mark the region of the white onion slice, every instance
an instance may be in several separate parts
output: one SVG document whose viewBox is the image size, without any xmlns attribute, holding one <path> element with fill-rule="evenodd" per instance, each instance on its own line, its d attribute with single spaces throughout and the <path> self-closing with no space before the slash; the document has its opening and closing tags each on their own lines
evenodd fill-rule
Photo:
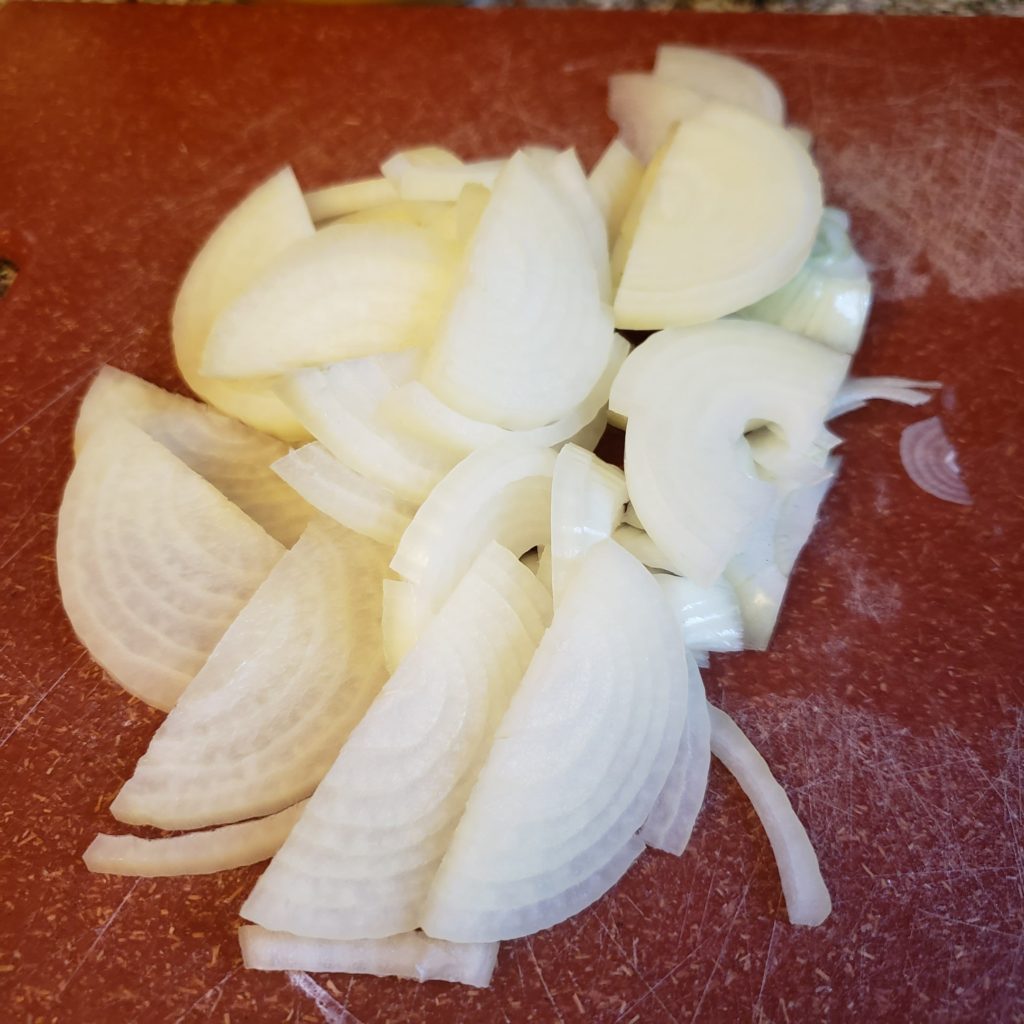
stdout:
<svg viewBox="0 0 1024 1024">
<path fill-rule="evenodd" d="M 733 720 L 723 711 L 712 707 L 709 711 L 711 722 L 711 751 L 733 775 L 749 799 L 766 832 L 777 863 L 790 922 L 796 925 L 814 926 L 822 923 L 831 913 L 831 898 L 821 874 L 819 863 L 811 842 L 784 789 L 775 779 L 763 758 Z"/>
<path fill-rule="evenodd" d="M 515 441 L 474 451 L 441 480 L 420 507 L 402 538 L 390 565 L 393 570 L 416 587 L 421 600 L 436 610 L 443 603 L 480 552 L 493 540 L 510 549 L 517 558 L 532 547 L 549 543 L 551 479 L 556 457 L 551 449 Z"/>
<path fill-rule="evenodd" d="M 594 252 L 576 212 L 543 168 L 522 152 L 511 159 L 501 173 L 466 254 L 461 282 L 442 327 L 427 355 L 421 378 L 440 398 L 465 415 L 514 429 L 541 426 L 563 417 L 587 398 L 608 364 L 614 335 L 608 310 L 601 302 L 601 279 L 593 259 Z"/>
<path fill-rule="evenodd" d="M 245 968 L 260 970 L 286 970 L 326 973 L 366 974 L 382 977 L 392 976 L 421 982 L 443 981 L 485 988 L 490 984 L 499 948 L 499 943 L 477 943 L 457 944 L 429 938 L 420 932 L 409 932 L 379 939 L 334 940 L 317 939 L 270 931 L 253 924 L 239 928 L 239 937 Z"/>
<path fill-rule="evenodd" d="M 619 879 L 643 847 L 635 834 L 648 815 L 671 769 L 685 722 L 685 657 L 674 620 L 649 572 L 613 542 L 593 546 L 572 579 L 504 720 L 432 887 L 422 927 L 430 935 L 455 941 L 491 941 L 525 935 L 558 923 L 595 901 Z"/>
<path fill-rule="evenodd" d="M 285 546 L 293 544 L 307 524 L 314 510 L 272 472 L 270 465 L 289 451 L 284 443 L 221 414 L 209 406 L 169 392 L 121 370 L 104 365 L 94 379 L 83 400 L 75 427 L 74 447 L 79 452 L 97 425 L 114 417 L 124 418 L 160 442 L 194 471 L 205 478 Z"/>
<path fill-rule="evenodd" d="M 777 84 L 759 68 L 729 55 L 702 48 L 675 44 L 662 44 L 658 49 L 653 73 L 658 79 L 690 89 L 702 95 L 736 105 L 780 125 L 785 122 L 785 103 Z"/>
<path fill-rule="evenodd" d="M 693 651 L 725 653 L 743 650 L 743 622 L 735 590 L 727 580 L 719 579 L 709 587 L 699 587 L 690 580 L 665 573 L 658 573 L 655 577 L 676 617 L 687 648 Z"/>
<path fill-rule="evenodd" d="M 416 505 L 397 497 L 381 485 L 360 475 L 346 466 L 319 443 L 315 442 L 293 450 L 273 464 L 272 470 L 307 502 L 325 515 L 353 531 L 393 547 L 397 544 L 416 511 Z"/>
<path fill-rule="evenodd" d="M 603 433 L 604 422 L 602 412 L 607 403 L 612 383 L 630 350 L 630 345 L 621 335 L 615 334 L 608 363 L 598 381 L 582 403 L 566 415 L 553 423 L 527 430 L 511 430 L 466 416 L 446 404 L 420 381 L 412 379 L 381 400 L 380 415 L 384 421 L 462 456 L 476 449 L 514 439 L 546 447 L 559 445 L 596 423 Z"/>
<path fill-rule="evenodd" d="M 618 135 L 607 147 L 591 171 L 588 179 L 591 190 L 604 219 L 609 240 L 615 241 L 622 221 L 640 183 L 643 173 L 643 166 Z"/>
<path fill-rule="evenodd" d="M 819 478 L 809 483 L 775 482 L 776 494 L 771 506 L 762 516 L 746 539 L 743 549 L 734 556 L 726 568 L 725 577 L 734 587 L 743 618 L 744 647 L 756 650 L 767 649 L 777 621 L 795 562 L 812 533 L 822 503 L 838 472 L 838 459 L 831 459 L 826 463 Z"/>
<path fill-rule="evenodd" d="M 260 430 L 286 440 L 300 440 L 308 436 L 273 391 L 273 380 L 239 381 L 215 380 L 204 376 L 200 371 L 208 336 L 219 314 L 253 285 L 254 281 L 276 260 L 292 246 L 313 236 L 315 230 L 293 170 L 285 168 L 257 188 L 227 215 L 204 244 L 189 269 L 179 291 L 173 311 L 171 331 L 175 358 L 183 379 L 195 393 L 216 408 Z"/>
<path fill-rule="evenodd" d="M 689 89 L 644 73 L 620 73 L 609 78 L 608 114 L 618 127 L 623 142 L 642 165 L 650 163 L 678 123 L 692 117 L 704 107 L 706 98 Z"/>
<path fill-rule="evenodd" d="M 825 207 L 814 245 L 804 265 L 795 276 L 780 288 L 739 312 L 742 317 L 772 323 L 826 344 L 842 352 L 853 353 L 859 347 L 872 303 L 872 289 L 866 265 L 854 249 L 849 236 L 849 218 L 842 210 Z"/>
<path fill-rule="evenodd" d="M 154 736 L 147 751 L 110 808 L 121 821 L 156 825 L 168 829 L 196 828 L 271 813 L 309 795 L 333 761 L 346 737 L 362 716 L 386 678 L 380 633 L 381 583 L 390 550 L 325 520 L 316 520 L 277 565 L 227 631 Z"/>
<path fill-rule="evenodd" d="M 213 378 L 243 378 L 279 375 L 290 370 L 418 346 L 434 333 L 450 283 L 452 254 L 449 244 L 430 231 L 403 223 L 338 223 L 317 231 L 313 237 L 294 244 L 253 281 L 250 287 L 218 316 L 210 332 L 202 362 L 202 373 Z"/>
<path fill-rule="evenodd" d="M 679 856 L 685 851 L 705 798 L 710 764 L 710 721 L 704 686 L 695 660 L 691 654 L 688 666 L 686 722 L 672 768 L 661 792 L 638 836 L 649 846 Z"/>
<path fill-rule="evenodd" d="M 829 410 L 829 419 L 838 417 L 865 406 L 868 401 L 878 399 L 915 407 L 927 403 L 932 397 L 928 390 L 940 388 L 942 383 L 933 381 L 921 381 L 897 377 L 850 377 L 843 384 Z"/>
<path fill-rule="evenodd" d="M 459 458 L 454 454 L 387 423 L 378 412 L 380 404 L 388 394 L 415 377 L 418 354 L 408 351 L 349 360 L 323 368 L 298 370 L 284 378 L 279 386 L 280 395 L 314 436 L 348 468 L 392 492 L 396 497 L 418 504 Z"/>
<path fill-rule="evenodd" d="M 908 426 L 902 433 L 900 443 L 900 457 L 907 474 L 924 491 L 942 500 L 963 505 L 972 505 L 971 495 L 961 477 L 955 450 L 945 433 L 938 416 Z"/>
<path fill-rule="evenodd" d="M 741 109 L 713 101 L 680 123 L 645 174 L 613 253 L 613 271 L 620 274 L 614 314 L 619 327 L 651 329 L 710 321 L 749 305 L 782 286 L 797 273 L 811 251 L 822 212 L 821 184 L 812 159 L 783 129 Z"/>
<path fill-rule="evenodd" d="M 56 553 L 57 570 L 65 610 L 77 635 L 96 661 L 126 690 L 157 708 L 170 708 L 240 610 L 284 552 L 284 548 L 227 498 L 149 435 L 125 420 L 112 420 L 95 426 L 71 473 L 59 511 Z"/>
<path fill-rule="evenodd" d="M 659 549 L 657 545 L 643 529 L 627 524 L 623 524 L 614 531 L 612 539 L 650 569 L 659 570 L 670 573 L 674 572 L 669 557 Z"/>
<path fill-rule="evenodd" d="M 310 217 L 318 224 L 360 211 L 367 210 L 397 201 L 399 197 L 396 187 L 384 177 L 351 181 L 307 192 L 304 197 Z"/>
<path fill-rule="evenodd" d="M 521 619 L 513 606 L 551 600 L 533 575 L 509 552 L 493 543 L 483 552 L 395 672 L 344 747 L 301 818 L 242 908 L 242 916 L 263 926 L 321 938 L 353 939 L 382 937 L 416 929 L 432 881 L 508 702 L 530 661 L 546 622 Z"/>
<path fill-rule="evenodd" d="M 609 538 L 622 521 L 627 499 L 625 477 L 621 470 L 604 462 L 590 452 L 568 443 L 560 451 L 555 461 L 551 487 L 551 529 L 552 587 L 555 603 L 559 602 L 573 572 L 592 545 Z"/>
<path fill-rule="evenodd" d="M 258 863 L 274 856 L 305 807 L 305 802 L 300 802 L 270 816 L 224 826 L 207 831 L 156 839 L 144 839 L 136 836 L 99 834 L 82 855 L 85 865 L 92 872 L 127 876 L 164 877 L 212 873 Z"/>
<path fill-rule="evenodd" d="M 612 388 L 611 407 L 628 419 L 625 443 L 625 470 L 630 499 L 648 534 L 671 562 L 670 569 L 704 587 L 712 584 L 773 500 L 773 485 L 758 476 L 745 435 L 751 424 L 771 424 L 793 453 L 808 452 L 818 437 L 828 408 L 845 376 L 848 358 L 812 341 L 767 324 L 731 319 L 686 329 L 667 330 L 652 336 L 628 357 Z"/>
</svg>

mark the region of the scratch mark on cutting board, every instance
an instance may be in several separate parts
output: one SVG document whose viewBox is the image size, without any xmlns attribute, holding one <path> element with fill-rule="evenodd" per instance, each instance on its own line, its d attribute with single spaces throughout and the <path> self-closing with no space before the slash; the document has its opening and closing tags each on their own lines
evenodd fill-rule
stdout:
<svg viewBox="0 0 1024 1024">
<path fill-rule="evenodd" d="M 7 743 L 23 726 L 34 713 L 40 705 L 79 663 L 84 657 L 86 652 L 83 650 L 38 698 L 25 713 L 0 740 L 0 750 L 4 747 Z"/>
<path fill-rule="evenodd" d="M 564 1017 L 550 990 L 534 951 L 531 937 L 527 936 L 525 940 L 528 952 L 544 991 L 547 998 L 557 1016 L 559 1023 L 564 1024 Z"/>
<path fill-rule="evenodd" d="M 104 923 L 99 929 L 93 941 L 75 966 L 71 973 L 61 984 L 58 991 L 58 995 L 62 995 L 85 964 L 102 945 L 109 930 L 121 913 L 142 880 L 141 878 L 136 878 L 123 898 Z"/>
<path fill-rule="evenodd" d="M 199 1005 L 203 1003 L 212 995 L 217 993 L 219 1002 L 219 995 L 227 981 L 236 974 L 241 968 L 237 966 L 228 972 L 217 982 L 196 999 L 174 1020 L 174 1024 L 181 1024 Z"/>
<path fill-rule="evenodd" d="M 288 971 L 287 976 L 290 984 L 296 989 L 313 1000 L 326 1024 L 362 1024 L 359 1020 L 308 974 L 300 971 Z"/>
</svg>

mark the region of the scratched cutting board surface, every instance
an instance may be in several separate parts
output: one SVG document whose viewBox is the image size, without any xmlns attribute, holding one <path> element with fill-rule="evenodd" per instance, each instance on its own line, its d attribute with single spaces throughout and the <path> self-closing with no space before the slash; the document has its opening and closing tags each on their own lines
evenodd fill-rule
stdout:
<svg viewBox="0 0 1024 1024">
<path fill-rule="evenodd" d="M 1024 22 L 413 10 L 79 8 L 13 6 L 0 10 L 0 253 L 22 270 L 0 306 L 0 859 L 0 1016 L 9 1021 L 111 1022 L 560 1022 L 1021 1020 L 1024 1013 L 1022 830 L 1021 456 L 1024 296 Z M 168 348 L 168 314 L 176 285 L 205 234 L 250 187 L 290 160 L 308 188 L 367 173 L 396 147 L 438 141 L 468 157 L 496 155 L 522 143 L 575 144 L 589 163 L 613 134 L 603 108 L 608 73 L 648 67 L 657 43 L 668 38 L 715 45 L 759 62 L 784 85 L 794 121 L 811 128 L 831 201 L 852 211 L 855 237 L 876 270 L 879 300 L 856 370 L 943 380 L 942 396 L 926 411 L 876 406 L 843 419 L 844 471 L 797 573 L 773 651 L 719 659 L 708 674 L 708 694 L 739 717 L 787 787 L 814 840 L 835 899 L 834 916 L 816 931 L 788 926 L 769 846 L 737 788 L 717 766 L 694 840 L 682 860 L 648 852 L 606 899 L 561 927 L 503 947 L 490 992 L 367 978 L 261 975 L 240 969 L 236 912 L 258 868 L 193 879 L 135 880 L 90 876 L 79 857 L 96 830 L 118 830 L 105 809 L 161 718 L 111 685 L 78 646 L 61 612 L 52 560 L 56 507 L 71 463 L 70 428 L 89 377 L 105 361 L 177 388 Z M 905 425 L 938 412 L 955 444 L 974 505 L 946 505 L 917 489 L 901 470 L 897 442 Z"/>
</svg>

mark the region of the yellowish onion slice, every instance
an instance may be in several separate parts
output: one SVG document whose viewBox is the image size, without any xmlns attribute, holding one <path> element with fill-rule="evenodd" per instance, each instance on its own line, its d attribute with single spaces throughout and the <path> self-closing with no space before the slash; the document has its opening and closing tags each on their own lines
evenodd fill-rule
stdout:
<svg viewBox="0 0 1024 1024">
<path fill-rule="evenodd" d="M 396 546 L 416 510 L 416 505 L 397 497 L 380 484 L 360 475 L 343 464 L 322 445 L 315 442 L 289 452 L 271 465 L 274 473 L 312 506 L 325 515 L 353 531 L 371 538 L 385 545 Z"/>
<path fill-rule="evenodd" d="M 723 577 L 733 586 L 742 615 L 744 648 L 766 650 L 776 625 L 795 562 L 814 529 L 820 507 L 838 472 L 839 460 L 834 458 L 827 461 L 818 478 L 807 482 L 780 480 L 774 483 L 775 495 L 769 508 L 764 512 L 747 538 L 742 549 L 729 562 Z"/>
<path fill-rule="evenodd" d="M 449 245 L 432 231 L 403 223 L 338 223 L 322 229 L 312 237 L 295 244 L 270 264 L 251 286 L 218 316 L 208 338 L 201 371 L 209 377 L 228 378 L 269 377 L 299 368 L 418 346 L 434 334 L 450 281 L 452 255 Z"/>
<path fill-rule="evenodd" d="M 484 988 L 489 985 L 499 949 L 499 943 L 480 943 L 458 944 L 432 939 L 417 931 L 376 939 L 334 940 L 316 939 L 267 930 L 255 925 L 245 925 L 238 930 L 244 965 L 247 969 L 362 974 L 384 977 L 391 976 L 423 982 L 444 981 Z"/>
<path fill-rule="evenodd" d="M 800 271 L 779 289 L 739 312 L 740 316 L 772 323 L 829 345 L 837 350 L 852 354 L 859 347 L 872 302 L 872 289 L 866 265 L 854 249 L 849 236 L 849 216 L 841 210 L 826 207 L 823 212 L 814 247 Z"/>
<path fill-rule="evenodd" d="M 338 219 L 338 223 L 353 224 L 398 224 L 426 229 L 439 238 L 453 242 L 459 238 L 455 204 L 449 203 L 403 200 L 398 201 L 355 212 Z"/>
<path fill-rule="evenodd" d="M 382 172 L 393 184 L 402 199 L 417 201 L 456 201 L 466 185 L 481 185 L 490 189 L 506 163 L 504 159 L 464 162 L 447 150 L 432 146 L 398 152 L 382 164 Z"/>
<path fill-rule="evenodd" d="M 612 542 L 593 546 L 572 579 L 505 718 L 433 884 L 422 927 L 429 935 L 454 941 L 493 941 L 525 935 L 558 923 L 592 903 L 620 878 L 644 846 L 635 834 L 649 814 L 671 768 L 685 721 L 686 663 L 677 627 L 656 583 L 637 561 Z"/>
<path fill-rule="evenodd" d="M 308 796 L 331 765 L 345 739 L 359 721 L 386 678 L 381 637 L 381 584 L 390 550 L 324 519 L 313 522 L 293 549 L 284 556 L 231 625 L 154 736 L 147 751 L 110 808 L 121 821 L 170 829 L 197 828 L 274 812 Z"/>
<path fill-rule="evenodd" d="M 217 409 L 267 433 L 290 441 L 304 439 L 307 435 L 273 391 L 273 380 L 235 381 L 210 379 L 200 372 L 208 337 L 219 314 L 250 288 L 263 272 L 291 247 L 313 236 L 315 230 L 293 170 L 286 167 L 252 192 L 219 225 L 196 256 L 179 290 L 172 316 L 172 340 L 176 362 L 184 380 L 194 392 Z"/>
<path fill-rule="evenodd" d="M 625 477 L 620 469 L 606 463 L 591 452 L 568 443 L 560 451 L 555 461 L 551 487 L 551 549 L 552 587 L 555 603 L 559 602 L 573 572 L 593 545 L 609 538 L 621 523 L 627 499 Z"/>
<path fill-rule="evenodd" d="M 496 541 L 518 557 L 530 549 L 549 542 L 551 481 L 556 455 L 550 449 L 517 441 L 513 441 L 472 452 L 439 482 L 419 509 L 399 543 L 390 568 L 415 586 L 422 602 L 437 611 L 469 567 L 489 542 Z"/>
<path fill-rule="evenodd" d="M 776 83 L 760 69 L 734 57 L 707 49 L 676 44 L 662 44 L 658 49 L 653 73 L 659 80 L 692 90 L 702 95 L 736 105 L 777 124 L 782 125 L 785 120 L 785 106 L 784 99 Z"/>
<path fill-rule="evenodd" d="M 735 652 L 743 649 L 743 621 L 735 590 L 726 579 L 719 579 L 709 587 L 699 587 L 690 580 L 666 573 L 658 573 L 655 577 L 676 617 L 686 646 L 693 652 L 716 653 Z"/>
<path fill-rule="evenodd" d="M 638 187 L 643 174 L 643 166 L 630 150 L 621 137 L 617 136 L 608 146 L 591 171 L 588 181 L 596 202 L 605 222 L 608 238 L 613 241 L 617 236 L 620 225 Z"/>
<path fill-rule="evenodd" d="M 607 366 L 596 384 L 584 401 L 565 416 L 553 423 L 527 430 L 511 430 L 467 416 L 450 407 L 419 380 L 411 380 L 384 397 L 380 406 L 380 415 L 388 423 L 462 456 L 476 449 L 514 439 L 546 447 L 559 445 L 572 438 L 592 424 L 597 424 L 603 434 L 604 420 L 603 413 L 613 381 L 630 350 L 630 345 L 621 335 L 615 334 Z"/>
<path fill-rule="evenodd" d="M 207 831 L 156 839 L 146 839 L 129 835 L 98 834 L 82 856 L 86 866 L 92 872 L 128 876 L 163 877 L 212 873 L 258 863 L 274 856 L 305 807 L 305 802 L 300 802 L 270 816 L 224 826 Z"/>
<path fill-rule="evenodd" d="M 797 273 L 811 251 L 822 212 L 821 186 L 817 170 L 807 152 L 782 128 L 744 110 L 712 100 L 680 123 L 646 172 L 615 248 L 612 268 L 621 274 L 615 299 L 615 324 L 628 328 L 655 329 L 710 321 L 747 306 L 781 287 Z"/>
<path fill-rule="evenodd" d="M 704 687 L 696 661 L 691 654 L 688 665 L 686 722 L 673 765 L 665 784 L 638 836 L 650 847 L 680 856 L 686 849 L 705 797 L 710 763 L 710 720 Z"/>
<path fill-rule="evenodd" d="M 413 649 L 433 615 L 433 609 L 422 601 L 416 588 L 408 581 L 386 579 L 383 583 L 383 600 L 382 623 L 384 650 L 389 674 L 393 674 L 408 652 Z"/>
<path fill-rule="evenodd" d="M 290 374 L 281 382 L 279 390 L 288 405 L 314 436 L 348 468 L 392 492 L 398 498 L 418 504 L 459 459 L 453 453 L 387 423 L 379 413 L 380 404 L 393 391 L 416 376 L 418 355 L 414 351 L 349 360 L 319 369 L 305 369 Z"/>
<path fill-rule="evenodd" d="M 641 165 L 651 162 L 676 125 L 698 113 L 706 103 L 706 98 L 690 89 L 645 73 L 620 73 L 609 78 L 608 114 L 617 126 L 625 144 Z"/>
<path fill-rule="evenodd" d="M 672 571 L 706 587 L 715 581 L 773 499 L 773 484 L 759 477 L 745 435 L 752 424 L 770 424 L 792 452 L 803 453 L 812 448 L 846 372 L 848 358 L 824 346 L 769 325 L 734 318 L 687 329 L 667 330 L 653 336 L 629 355 L 612 388 L 611 407 L 628 420 L 625 444 L 625 470 L 630 499 L 648 534 L 670 561 Z"/>
<path fill-rule="evenodd" d="M 508 551 L 493 543 L 483 552 L 386 685 L 343 749 L 287 840 L 242 907 L 242 916 L 265 927 L 321 938 L 354 939 L 385 937 L 417 928 L 430 885 L 509 700 L 530 660 L 546 623 L 523 621 L 515 611 L 516 591 L 528 591 L 527 606 L 549 599 L 534 576 Z"/>
<path fill-rule="evenodd" d="M 272 463 L 290 451 L 284 443 L 221 414 L 210 407 L 162 389 L 128 373 L 105 365 L 96 376 L 83 400 L 75 428 L 75 451 L 80 451 L 98 424 L 119 416 L 141 428 L 229 498 L 276 539 L 286 546 L 293 544 L 307 524 L 314 510 L 270 469 Z"/>
<path fill-rule="evenodd" d="M 545 169 L 523 152 L 513 157 L 499 176 L 465 256 L 461 278 L 451 306 L 424 364 L 421 379 L 446 403 L 466 415 L 512 429 L 534 428 L 560 419 L 585 400 L 607 367 L 614 336 L 609 315 L 601 300 L 601 280 L 587 234 L 576 213 Z"/>
<path fill-rule="evenodd" d="M 665 554 L 642 528 L 625 523 L 615 530 L 612 539 L 650 569 L 673 573 L 672 563 L 670 558 Z"/>
<path fill-rule="evenodd" d="M 397 190 L 391 181 L 383 177 L 349 181 L 307 192 L 304 197 L 310 218 L 319 224 L 361 211 L 372 209 L 397 201 L 399 197 Z"/>
<path fill-rule="evenodd" d="M 152 706 L 170 709 L 245 603 L 284 552 L 284 548 L 218 490 L 138 427 L 120 418 L 96 425 L 80 453 L 66 488 L 59 512 L 56 553 L 57 571 L 65 610 L 77 635 L 96 661 L 126 690 Z"/>
<path fill-rule="evenodd" d="M 831 899 L 812 844 L 783 787 L 776 781 L 764 759 L 733 720 L 721 710 L 712 707 L 709 711 L 711 726 L 711 751 L 733 775 L 751 802 L 766 832 L 778 866 L 789 919 L 792 924 L 810 926 L 821 924 L 831 914 Z"/>
</svg>

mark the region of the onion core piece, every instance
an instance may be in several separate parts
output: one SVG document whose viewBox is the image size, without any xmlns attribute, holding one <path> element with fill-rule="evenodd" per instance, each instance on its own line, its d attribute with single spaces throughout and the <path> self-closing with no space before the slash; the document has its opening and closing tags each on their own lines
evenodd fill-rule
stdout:
<svg viewBox="0 0 1024 1024">
<path fill-rule="evenodd" d="M 143 839 L 135 836 L 99 834 L 82 855 L 86 866 L 92 872 L 130 876 L 159 877 L 213 873 L 257 863 L 274 856 L 305 807 L 302 801 L 268 817 L 224 826 L 208 831 L 157 839 Z"/>
<path fill-rule="evenodd" d="M 421 982 L 444 981 L 484 988 L 489 985 L 499 949 L 499 943 L 479 943 L 457 944 L 429 938 L 420 932 L 409 932 L 384 938 L 351 940 L 323 940 L 270 931 L 257 926 L 249 925 L 240 927 L 239 938 L 245 967 L 258 970 L 294 970 L 318 973 L 344 973 L 399 977 Z"/>
<path fill-rule="evenodd" d="M 961 477 L 955 450 L 948 438 L 937 416 L 908 426 L 902 433 L 900 443 L 900 457 L 907 474 L 924 491 L 944 501 L 964 505 L 972 504 L 971 496 Z"/>
<path fill-rule="evenodd" d="M 817 857 L 806 831 L 783 788 L 774 778 L 767 763 L 738 726 L 725 712 L 713 707 L 709 711 L 711 723 L 711 751 L 733 775 L 749 799 L 768 836 L 778 867 L 790 922 L 796 925 L 814 926 L 822 923 L 831 914 L 831 899 L 821 873 Z"/>
</svg>

